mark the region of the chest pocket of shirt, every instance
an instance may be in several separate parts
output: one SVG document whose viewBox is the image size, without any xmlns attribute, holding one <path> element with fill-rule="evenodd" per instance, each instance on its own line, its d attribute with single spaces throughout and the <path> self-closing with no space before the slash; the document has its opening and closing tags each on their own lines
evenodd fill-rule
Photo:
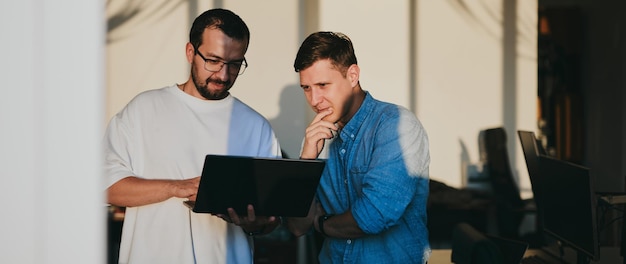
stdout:
<svg viewBox="0 0 626 264">
<path fill-rule="evenodd" d="M 348 186 L 349 192 L 354 193 L 355 191 L 358 196 L 361 196 L 364 182 L 367 174 L 371 169 L 370 167 L 374 140 L 369 137 L 361 138 L 356 140 L 350 144 L 344 145 L 345 149 L 350 149 L 347 159 L 348 175 L 344 182 Z"/>
<path fill-rule="evenodd" d="M 364 144 L 358 144 L 356 148 L 352 152 L 351 159 L 348 163 L 349 169 L 349 175 L 356 175 L 363 174 L 367 173 L 370 169 L 371 157 L 371 147 Z"/>
<path fill-rule="evenodd" d="M 357 195 L 360 196 L 362 195 L 362 191 L 365 178 L 369 170 L 369 167 L 365 164 L 361 164 L 361 166 L 352 166 L 350 169 L 349 175 L 347 179 L 345 180 L 350 181 L 350 183 L 346 182 L 346 185 L 351 186 L 352 191 L 356 192 Z"/>
</svg>

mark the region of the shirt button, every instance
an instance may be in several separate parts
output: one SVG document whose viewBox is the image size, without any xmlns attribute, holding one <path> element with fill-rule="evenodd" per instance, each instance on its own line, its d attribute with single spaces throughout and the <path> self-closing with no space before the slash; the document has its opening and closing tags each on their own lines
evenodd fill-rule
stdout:
<svg viewBox="0 0 626 264">
<path fill-rule="evenodd" d="M 353 134 L 351 134 L 351 138 L 354 138 L 356 136 Z"/>
<path fill-rule="evenodd" d="M 344 179 L 344 184 L 348 184 L 348 183 L 347 179 Z"/>
<path fill-rule="evenodd" d="M 353 241 L 349 239 L 345 242 L 348 244 L 351 244 L 352 242 Z"/>
<path fill-rule="evenodd" d="M 345 154 L 346 150 L 345 149 L 341 149 L 341 154 Z"/>
</svg>

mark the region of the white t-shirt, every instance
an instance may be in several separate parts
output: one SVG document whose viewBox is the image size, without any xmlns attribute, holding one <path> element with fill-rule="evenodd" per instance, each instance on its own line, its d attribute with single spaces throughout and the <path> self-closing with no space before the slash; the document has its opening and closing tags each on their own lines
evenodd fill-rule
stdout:
<svg viewBox="0 0 626 264">
<path fill-rule="evenodd" d="M 143 92 L 137 96 L 119 113 L 110 122 L 104 138 L 105 174 L 108 187 L 129 175 L 149 179 L 184 179 L 196 177 L 201 175 L 205 154 L 220 154 L 267 157 L 280 157 L 280 147 L 269 122 L 261 115 L 231 95 L 220 101 L 202 100 L 185 93 L 174 86 Z M 184 199 L 172 198 L 162 202 L 144 206 L 127 208 L 123 226 L 119 263 L 252 263 L 252 240 L 237 226 L 209 214 L 196 214 L 183 205 Z"/>
</svg>

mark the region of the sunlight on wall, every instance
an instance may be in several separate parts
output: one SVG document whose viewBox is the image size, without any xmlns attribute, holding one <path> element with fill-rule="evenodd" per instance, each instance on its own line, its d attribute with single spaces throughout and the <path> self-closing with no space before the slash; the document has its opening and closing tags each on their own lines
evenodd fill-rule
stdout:
<svg viewBox="0 0 626 264">
<path fill-rule="evenodd" d="M 517 129 L 536 130 L 536 29 L 537 9 L 536 2 L 520 1 L 513 9 L 516 15 L 510 28 L 505 27 L 503 1 L 420 1 L 417 12 L 418 79 L 417 112 L 430 134 L 432 160 L 431 177 L 457 187 L 466 184 L 465 165 L 479 165 L 478 137 L 479 131 L 488 128 L 505 126 L 511 166 L 518 169 L 514 172 L 521 181 L 523 189 L 529 189 L 528 176 L 516 133 Z M 513 36 L 513 45 L 505 45 L 507 33 Z M 507 58 L 507 52 L 511 52 L 512 56 Z"/>
</svg>

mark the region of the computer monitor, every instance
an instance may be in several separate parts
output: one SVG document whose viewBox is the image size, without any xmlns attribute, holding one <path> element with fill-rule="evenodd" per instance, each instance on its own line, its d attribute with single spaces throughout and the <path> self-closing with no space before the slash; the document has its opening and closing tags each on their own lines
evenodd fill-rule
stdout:
<svg viewBox="0 0 626 264">
<path fill-rule="evenodd" d="M 538 142 L 536 139 L 534 132 L 529 131 L 517 130 L 526 164 L 533 194 L 533 197 L 537 211 L 535 226 L 537 235 L 535 242 L 541 245 L 545 245 L 546 241 L 543 232 L 543 204 L 541 194 L 538 187 L 541 186 L 541 177 L 539 169 L 539 164 L 538 157 L 541 153 L 538 146 Z"/>
<path fill-rule="evenodd" d="M 540 194 L 538 187 L 541 186 L 541 176 L 539 170 L 538 157 L 541 153 L 538 146 L 538 143 L 534 134 L 534 132 L 519 130 L 517 130 L 520 141 L 527 168 L 535 202 L 539 210 L 542 210 L 541 205 L 539 200 L 541 199 Z"/>
<path fill-rule="evenodd" d="M 588 263 L 592 260 L 599 260 L 599 247 L 596 217 L 596 200 L 588 168 L 546 156 L 540 155 L 538 159 L 542 179 L 540 189 L 543 207 L 543 231 L 563 244 L 572 248 L 577 252 L 578 263 Z"/>
</svg>

